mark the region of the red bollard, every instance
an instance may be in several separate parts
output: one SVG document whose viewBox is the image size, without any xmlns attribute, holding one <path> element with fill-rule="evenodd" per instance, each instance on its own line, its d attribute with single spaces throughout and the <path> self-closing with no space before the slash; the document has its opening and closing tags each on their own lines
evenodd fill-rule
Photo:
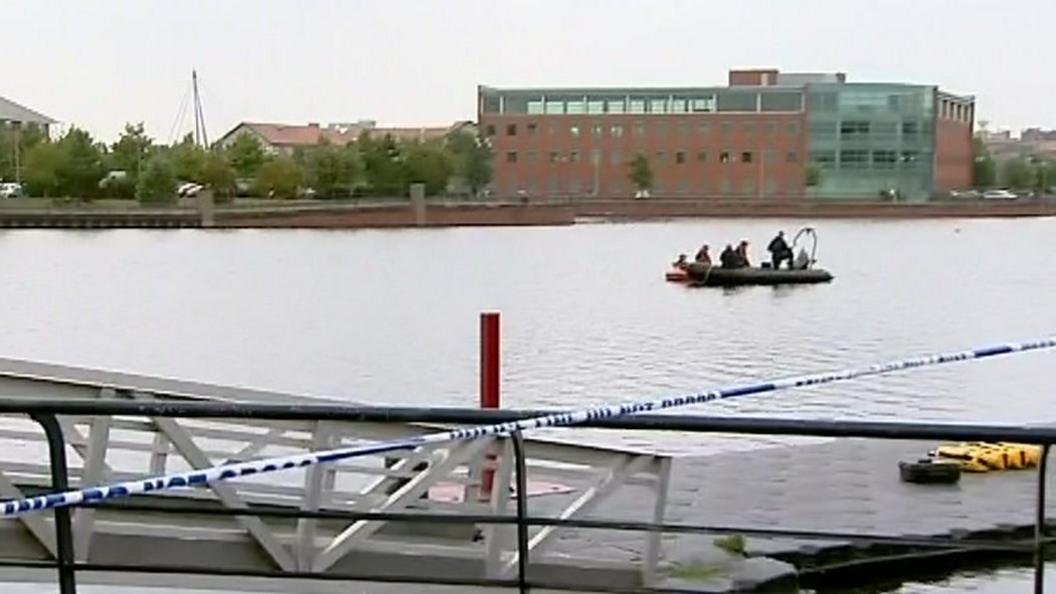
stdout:
<svg viewBox="0 0 1056 594">
<path fill-rule="evenodd" d="M 487 312 L 480 315 L 480 408 L 485 409 L 496 409 L 500 407 L 500 314 L 496 312 Z M 480 500 L 490 500 L 494 482 L 496 454 L 493 450 L 485 455 L 485 462 L 481 477 Z"/>
</svg>

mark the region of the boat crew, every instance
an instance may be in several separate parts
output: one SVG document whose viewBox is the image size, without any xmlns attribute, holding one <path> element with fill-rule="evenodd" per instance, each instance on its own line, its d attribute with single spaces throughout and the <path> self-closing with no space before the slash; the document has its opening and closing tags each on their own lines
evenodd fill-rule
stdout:
<svg viewBox="0 0 1056 594">
<path fill-rule="evenodd" d="M 775 270 L 779 269 L 783 261 L 788 260 L 790 270 L 793 266 L 793 252 L 784 238 L 784 231 L 779 231 L 776 237 L 772 239 L 767 248 L 771 255 L 772 265 Z"/>
<path fill-rule="evenodd" d="M 742 240 L 739 244 L 736 250 L 737 268 L 751 267 L 747 252 L 749 244 L 747 240 Z"/>
<path fill-rule="evenodd" d="M 695 260 L 698 263 L 710 265 L 712 264 L 709 252 L 709 246 L 705 243 L 696 254 Z"/>
<path fill-rule="evenodd" d="M 728 269 L 737 268 L 738 257 L 731 244 L 727 244 L 720 255 L 720 263 L 722 268 Z"/>
</svg>

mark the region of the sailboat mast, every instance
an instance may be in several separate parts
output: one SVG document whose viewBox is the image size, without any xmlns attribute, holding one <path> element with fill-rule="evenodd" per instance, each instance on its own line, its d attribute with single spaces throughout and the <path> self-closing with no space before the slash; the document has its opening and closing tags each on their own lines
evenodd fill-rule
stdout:
<svg viewBox="0 0 1056 594">
<path fill-rule="evenodd" d="M 199 90 L 196 70 L 192 70 L 192 80 L 195 124 L 194 139 L 196 144 L 204 148 L 208 148 L 208 139 Z"/>
</svg>

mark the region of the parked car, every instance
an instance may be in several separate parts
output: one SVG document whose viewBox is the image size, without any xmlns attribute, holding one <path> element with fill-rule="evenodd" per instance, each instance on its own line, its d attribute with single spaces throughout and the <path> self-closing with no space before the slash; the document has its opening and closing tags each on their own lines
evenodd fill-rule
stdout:
<svg viewBox="0 0 1056 594">
<path fill-rule="evenodd" d="M 0 183 L 0 198 L 4 199 L 15 198 L 23 197 L 23 189 L 21 183 L 9 182 Z"/>
<path fill-rule="evenodd" d="M 951 190 L 949 194 L 951 198 L 962 199 L 978 199 L 982 197 L 982 195 L 979 191 L 972 189 L 967 190 Z"/>
<path fill-rule="evenodd" d="M 178 185 L 177 194 L 180 197 L 194 197 L 205 187 L 200 184 L 189 182 Z"/>
<path fill-rule="evenodd" d="M 1014 200 L 1018 198 L 1016 194 L 1008 190 L 1000 189 L 996 190 L 989 190 L 983 193 L 983 199 L 1002 200 Z"/>
<path fill-rule="evenodd" d="M 648 189 L 640 189 L 635 192 L 634 199 L 646 199 L 650 198 L 650 193 Z"/>
</svg>

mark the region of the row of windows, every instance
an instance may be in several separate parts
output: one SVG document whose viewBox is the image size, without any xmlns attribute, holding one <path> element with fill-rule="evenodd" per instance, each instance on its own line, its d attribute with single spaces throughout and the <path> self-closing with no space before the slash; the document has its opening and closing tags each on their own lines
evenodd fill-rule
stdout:
<svg viewBox="0 0 1056 594">
<path fill-rule="evenodd" d="M 715 180 L 692 180 L 684 179 L 669 181 L 658 178 L 653 181 L 652 194 L 674 193 L 686 195 L 691 193 L 702 194 L 736 194 L 758 195 L 758 187 L 756 178 L 748 178 L 737 181 L 726 178 Z M 571 179 L 562 183 L 552 177 L 546 185 L 545 190 L 548 195 L 577 195 L 603 193 L 617 195 L 634 190 L 632 183 L 619 180 L 607 181 L 596 186 L 593 179 Z M 802 187 L 799 181 L 794 179 L 786 180 L 782 187 L 775 178 L 767 178 L 764 183 L 764 191 L 766 195 L 775 195 L 782 191 L 788 194 L 798 194 L 802 192 Z M 508 194 L 513 195 L 523 192 L 531 196 L 541 195 L 539 186 L 534 181 L 523 184 L 514 181 L 503 185 L 508 187 Z"/>
<path fill-rule="evenodd" d="M 722 150 L 712 157 L 720 163 L 752 163 L 756 160 L 754 151 L 742 151 Z M 547 163 L 577 163 L 582 161 L 583 156 L 580 151 L 572 151 L 566 154 L 556 151 L 549 151 L 547 155 Z M 523 151 L 523 159 L 525 163 L 534 164 L 539 162 L 540 154 L 537 150 Z M 623 152 L 617 149 L 610 152 L 607 160 L 615 166 L 624 162 Z M 600 164 L 606 161 L 604 151 L 597 149 L 590 152 L 590 162 L 594 164 Z M 763 162 L 768 164 L 778 162 L 778 151 L 771 149 L 763 151 Z M 521 161 L 522 153 L 512 150 L 506 152 L 505 159 L 506 163 L 515 164 Z M 685 164 L 689 158 L 687 151 L 675 151 L 672 155 L 675 164 Z M 656 151 L 652 156 L 652 161 L 659 164 L 666 163 L 668 159 L 668 153 L 664 151 Z M 785 163 L 799 163 L 799 155 L 797 151 L 788 151 L 784 153 Z M 693 156 L 697 162 L 709 162 L 709 151 L 699 151 Z"/>
<path fill-rule="evenodd" d="M 883 150 L 872 151 L 860 150 L 843 150 L 838 152 L 834 151 L 811 151 L 810 156 L 811 161 L 825 167 L 834 167 L 838 163 L 841 168 L 876 168 L 915 167 L 917 163 L 925 161 L 929 155 L 916 151 L 905 151 Z"/>
<path fill-rule="evenodd" d="M 972 121 L 973 111 L 972 106 L 968 104 L 960 103 L 946 99 L 941 99 L 939 103 L 940 109 L 940 117 L 944 119 L 949 119 L 969 123 Z"/>
<path fill-rule="evenodd" d="M 924 89 L 914 91 L 895 92 L 864 90 L 821 91 L 809 93 L 807 99 L 808 112 L 834 112 L 881 113 L 902 114 L 923 113 L 928 111 L 931 94 Z"/>
<path fill-rule="evenodd" d="M 602 137 L 607 134 L 615 138 L 624 137 L 625 128 L 623 124 L 612 124 L 607 126 L 600 123 L 593 123 L 583 126 L 579 123 L 568 124 L 569 135 L 577 139 L 588 132 L 595 137 Z M 689 122 L 678 122 L 672 127 L 666 122 L 657 122 L 652 124 L 653 133 L 657 136 L 665 136 L 672 128 L 678 136 L 688 137 L 692 131 L 700 135 L 707 135 L 712 132 L 711 122 L 701 122 L 692 127 Z M 754 121 L 744 121 L 740 123 L 741 132 L 749 134 L 764 130 L 767 135 L 776 135 L 781 128 L 777 122 L 758 123 Z M 630 128 L 635 137 L 645 137 L 647 130 L 646 122 L 637 122 Z M 799 133 L 799 122 L 792 121 L 784 123 L 783 130 L 786 134 L 794 135 Z M 539 125 L 533 121 L 523 125 L 524 134 L 531 136 L 539 133 Z M 718 127 L 721 134 L 732 134 L 736 125 L 730 121 L 722 121 Z M 505 136 L 517 136 L 522 129 L 517 123 L 510 123 L 505 126 Z M 486 135 L 495 137 L 496 127 L 490 123 L 486 128 Z M 549 125 L 547 131 L 549 135 L 555 135 L 558 129 L 558 125 Z"/>
<path fill-rule="evenodd" d="M 922 132 L 930 133 L 930 125 L 922 126 L 920 121 L 882 122 L 863 120 L 843 120 L 838 122 L 834 121 L 812 121 L 809 126 L 809 131 L 812 136 L 833 136 L 838 132 L 843 137 L 862 137 L 871 135 L 880 137 L 887 136 L 896 136 L 900 133 L 904 136 L 914 136 Z"/>
<path fill-rule="evenodd" d="M 485 93 L 482 106 L 485 113 L 569 115 L 586 114 L 672 114 L 726 112 L 798 112 L 803 110 L 803 93 L 795 90 L 769 90 L 763 91 L 738 89 L 709 92 L 685 92 L 677 94 L 629 94 L 625 95 L 610 93 L 598 95 L 565 93 L 557 94 L 540 94 L 521 92 Z"/>
</svg>

